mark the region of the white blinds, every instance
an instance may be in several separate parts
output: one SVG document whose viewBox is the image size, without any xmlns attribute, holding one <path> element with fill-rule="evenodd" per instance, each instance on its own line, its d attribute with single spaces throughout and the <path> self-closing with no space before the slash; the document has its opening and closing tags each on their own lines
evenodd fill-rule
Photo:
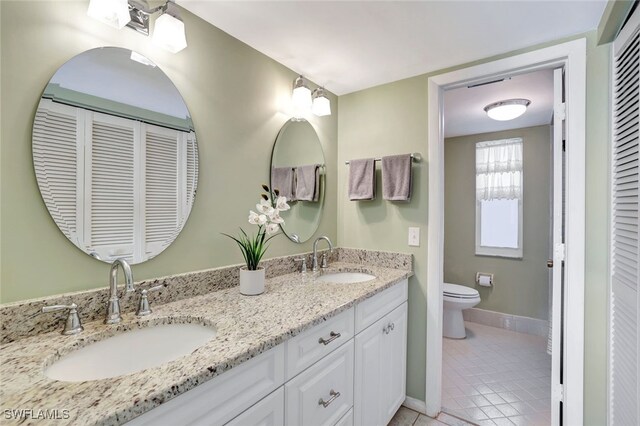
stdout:
<svg viewBox="0 0 640 426">
<path fill-rule="evenodd" d="M 640 56 L 638 27 L 639 17 L 637 11 L 614 42 L 614 62 L 612 188 L 611 282 L 610 311 L 610 413 L 612 425 L 640 425 L 639 355 L 640 347 L 639 327 L 640 315 L 639 283 L 638 178 L 639 115 L 638 110 L 640 90 L 639 75 Z"/>
<path fill-rule="evenodd" d="M 522 192 L 523 149 L 521 138 L 508 139 L 476 143 L 476 189 L 478 201 L 486 201 L 500 199 L 521 199 Z"/>
</svg>

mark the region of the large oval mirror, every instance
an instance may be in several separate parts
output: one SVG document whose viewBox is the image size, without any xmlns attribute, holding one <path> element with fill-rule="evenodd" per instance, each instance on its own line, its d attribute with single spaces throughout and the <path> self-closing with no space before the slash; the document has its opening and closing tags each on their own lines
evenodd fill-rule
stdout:
<svg viewBox="0 0 640 426">
<path fill-rule="evenodd" d="M 280 194 L 286 197 L 290 202 L 291 209 L 280 213 L 285 222 L 282 227 L 283 231 L 291 241 L 301 243 L 310 239 L 316 231 L 320 222 L 324 201 L 325 179 L 325 160 L 320 141 L 315 130 L 311 124 L 305 120 L 293 119 L 283 125 L 274 144 L 271 161 L 271 188 L 279 190 Z"/>
<path fill-rule="evenodd" d="M 183 227 L 190 213 L 196 193 L 198 170 L 198 152 L 193 124 L 184 100 L 169 78 L 152 61 L 137 53 L 123 48 L 105 47 L 87 51 L 74 57 L 57 70 L 45 88 L 34 119 L 32 143 L 34 167 L 39 188 L 47 209 L 59 228 L 72 243 L 92 257 L 108 262 L 121 257 L 132 263 L 140 263 L 157 255 L 173 242 Z"/>
</svg>

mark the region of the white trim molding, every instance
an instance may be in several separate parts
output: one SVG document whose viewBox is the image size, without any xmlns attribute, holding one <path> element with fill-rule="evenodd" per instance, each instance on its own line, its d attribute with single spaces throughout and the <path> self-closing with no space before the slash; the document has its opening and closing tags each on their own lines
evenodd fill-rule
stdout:
<svg viewBox="0 0 640 426">
<path fill-rule="evenodd" d="M 477 308 L 463 309 L 463 317 L 465 321 L 471 322 L 521 333 L 535 335 L 547 338 L 549 331 L 549 321 L 535 318 L 508 314 Z"/>
<path fill-rule="evenodd" d="M 426 415 L 426 406 L 425 402 L 411 397 L 407 396 L 404 401 L 402 405 L 410 409 Z"/>
<path fill-rule="evenodd" d="M 426 401 L 427 415 L 436 418 L 441 409 L 442 361 L 442 304 L 444 219 L 444 164 L 443 99 L 444 91 L 464 86 L 471 83 L 475 84 L 543 69 L 564 68 L 566 85 L 566 147 L 567 165 L 566 184 L 568 188 L 566 202 L 566 250 L 564 322 L 564 385 L 563 410 L 564 424 L 576 425 L 583 424 L 584 312 L 585 219 L 585 125 L 586 103 L 586 39 L 576 40 L 435 76 L 428 79 L 428 142 L 429 164 L 428 211 L 427 310 L 426 369 Z"/>
</svg>

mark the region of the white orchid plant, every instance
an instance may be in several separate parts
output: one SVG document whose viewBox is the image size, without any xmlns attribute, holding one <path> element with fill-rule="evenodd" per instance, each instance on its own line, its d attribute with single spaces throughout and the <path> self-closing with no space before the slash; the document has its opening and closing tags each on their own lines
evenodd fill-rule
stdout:
<svg viewBox="0 0 640 426">
<path fill-rule="evenodd" d="M 258 226 L 258 231 L 256 235 L 250 236 L 240 227 L 241 234 L 237 238 L 227 234 L 222 234 L 234 240 L 239 246 L 245 260 L 248 270 L 257 270 L 260 262 L 268 247 L 267 243 L 278 234 L 279 227 L 285 222 L 280 215 L 280 211 L 285 211 L 290 209 L 286 197 L 279 195 L 278 189 L 271 190 L 267 185 L 261 185 L 265 192 L 261 196 L 260 202 L 256 206 L 256 211 L 250 210 L 248 220 L 250 224 Z"/>
</svg>

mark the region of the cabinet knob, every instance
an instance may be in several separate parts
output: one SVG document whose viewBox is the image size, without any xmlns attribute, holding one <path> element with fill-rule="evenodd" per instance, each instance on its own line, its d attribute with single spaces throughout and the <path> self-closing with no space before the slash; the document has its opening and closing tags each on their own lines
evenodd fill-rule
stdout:
<svg viewBox="0 0 640 426">
<path fill-rule="evenodd" d="M 337 398 L 341 395 L 340 392 L 336 392 L 335 390 L 331 389 L 329 394 L 330 398 L 326 401 L 324 401 L 321 397 L 319 400 L 318 405 L 322 405 L 325 409 L 326 408 Z"/>
</svg>

